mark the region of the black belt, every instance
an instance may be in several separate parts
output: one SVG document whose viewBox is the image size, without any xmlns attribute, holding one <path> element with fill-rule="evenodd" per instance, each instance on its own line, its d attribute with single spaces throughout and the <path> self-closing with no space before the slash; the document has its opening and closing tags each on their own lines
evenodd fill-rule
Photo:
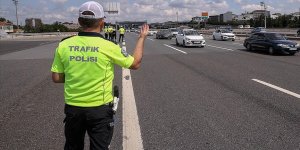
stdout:
<svg viewBox="0 0 300 150">
<path fill-rule="evenodd" d="M 113 105 L 113 102 L 111 102 L 104 104 L 104 105 L 108 106 L 113 107 L 114 103 Z"/>
</svg>

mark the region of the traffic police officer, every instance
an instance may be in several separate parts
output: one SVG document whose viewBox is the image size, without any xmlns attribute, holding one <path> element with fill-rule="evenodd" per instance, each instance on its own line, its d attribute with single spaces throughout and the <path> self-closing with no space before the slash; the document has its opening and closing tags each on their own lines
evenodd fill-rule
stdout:
<svg viewBox="0 0 300 150">
<path fill-rule="evenodd" d="M 119 30 L 119 43 L 121 38 L 123 43 L 123 41 L 125 32 L 125 29 L 121 26 Z"/>
<path fill-rule="evenodd" d="M 85 133 L 87 132 L 89 136 L 91 150 L 107 150 L 111 140 L 113 132 L 113 116 L 112 103 L 113 99 L 112 90 L 112 84 L 114 76 L 114 63 L 124 68 L 137 69 L 140 67 L 143 54 L 144 42 L 149 29 L 148 25 L 143 26 L 134 51 L 133 56 L 128 54 L 117 45 L 104 39 L 100 33 L 104 25 L 104 13 L 103 8 L 98 2 L 90 1 L 81 5 L 79 12 L 79 16 L 78 20 L 84 32 L 80 32 L 77 36 L 70 37 L 60 42 L 56 50 L 54 59 L 51 70 L 52 72 L 52 80 L 56 83 L 64 83 L 65 109 L 65 117 L 64 121 L 65 125 L 65 150 L 83 150 Z"/>
<path fill-rule="evenodd" d="M 113 34 L 112 36 L 113 29 L 110 25 L 108 28 L 109 41 L 110 40 L 112 40 Z"/>
<path fill-rule="evenodd" d="M 108 29 L 106 25 L 104 28 L 105 39 L 108 39 Z"/>
</svg>

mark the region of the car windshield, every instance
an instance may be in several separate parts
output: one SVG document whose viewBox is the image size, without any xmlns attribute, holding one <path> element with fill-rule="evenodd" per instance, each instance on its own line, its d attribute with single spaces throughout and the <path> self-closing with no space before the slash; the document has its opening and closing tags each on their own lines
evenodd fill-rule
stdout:
<svg viewBox="0 0 300 150">
<path fill-rule="evenodd" d="M 231 31 L 227 30 L 221 30 L 222 33 L 231 33 Z"/>
<path fill-rule="evenodd" d="M 264 28 L 257 28 L 256 31 L 266 31 L 266 29 Z"/>
<path fill-rule="evenodd" d="M 188 30 L 190 31 L 184 31 L 184 34 L 187 35 L 200 35 L 197 31 L 193 30 Z"/>
<path fill-rule="evenodd" d="M 274 33 L 270 34 L 265 34 L 266 37 L 271 40 L 286 40 L 286 38 L 282 35 L 277 33 Z"/>
</svg>

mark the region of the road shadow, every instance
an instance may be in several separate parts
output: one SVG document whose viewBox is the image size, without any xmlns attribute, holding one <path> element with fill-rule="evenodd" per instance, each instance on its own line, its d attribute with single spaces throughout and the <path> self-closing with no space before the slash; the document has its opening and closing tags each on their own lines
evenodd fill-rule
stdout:
<svg viewBox="0 0 300 150">
<path fill-rule="evenodd" d="M 246 49 L 238 49 L 236 50 L 242 51 L 247 53 L 260 54 L 267 56 L 297 56 L 297 52 L 295 55 L 284 54 L 276 53 L 272 55 L 270 55 L 267 51 L 259 50 L 253 50 L 249 51 Z"/>
</svg>

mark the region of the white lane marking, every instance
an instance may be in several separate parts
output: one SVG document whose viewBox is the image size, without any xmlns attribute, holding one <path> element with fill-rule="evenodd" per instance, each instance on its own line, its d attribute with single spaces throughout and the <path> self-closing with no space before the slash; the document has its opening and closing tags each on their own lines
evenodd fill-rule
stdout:
<svg viewBox="0 0 300 150">
<path fill-rule="evenodd" d="M 187 54 L 187 52 L 183 51 L 173 47 L 166 44 L 163 44 L 166 46 L 170 48 L 185 54 Z"/>
<path fill-rule="evenodd" d="M 300 99 L 300 95 L 296 93 L 290 91 L 277 86 L 271 84 L 257 79 L 251 79 L 254 81 L 262 84 L 272 88 L 280 91 L 287 94 L 295 97 Z"/>
<path fill-rule="evenodd" d="M 143 143 L 141 135 L 140 127 L 138 117 L 135 99 L 134 94 L 131 77 L 130 70 L 128 69 L 123 68 L 122 71 L 122 94 L 123 102 L 122 100 L 123 106 L 123 135 L 123 150 L 143 150 Z M 126 50 L 125 43 L 122 47 Z"/>
<path fill-rule="evenodd" d="M 227 50 L 230 51 L 234 51 L 234 50 L 227 48 L 220 47 L 211 45 L 205 45 L 207 46 L 216 48 L 221 49 Z"/>
<path fill-rule="evenodd" d="M 154 41 L 154 40 L 150 38 L 146 38 L 149 40 Z"/>
<path fill-rule="evenodd" d="M 243 46 L 243 44 L 239 43 L 233 43 L 234 45 L 238 45 Z"/>
</svg>

